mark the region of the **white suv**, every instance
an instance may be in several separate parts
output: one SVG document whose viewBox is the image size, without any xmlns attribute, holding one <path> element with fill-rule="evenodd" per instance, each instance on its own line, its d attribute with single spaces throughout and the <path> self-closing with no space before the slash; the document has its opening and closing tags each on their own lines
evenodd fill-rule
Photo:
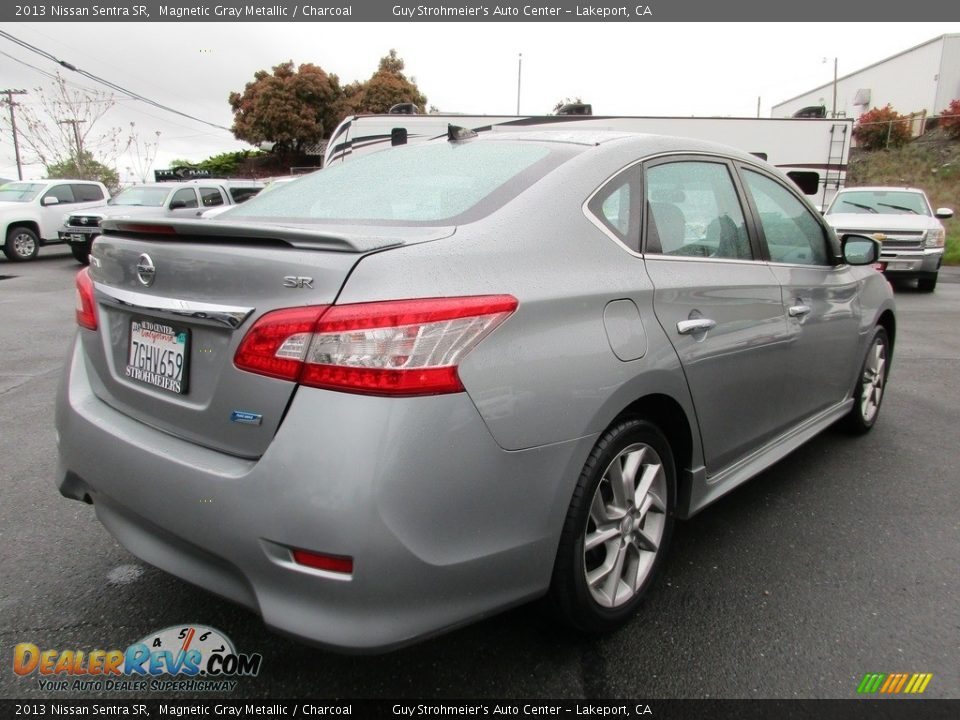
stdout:
<svg viewBox="0 0 960 720">
<path fill-rule="evenodd" d="M 111 196 L 103 183 L 80 180 L 38 180 L 11 182 L 0 186 L 0 237 L 4 254 L 12 261 L 32 260 L 38 255 L 40 245 L 61 242 L 58 234 L 65 211 L 100 205 Z"/>
<path fill-rule="evenodd" d="M 880 266 L 889 279 L 917 279 L 919 291 L 932 292 L 936 286 L 945 246 L 945 230 L 940 220 L 953 217 L 953 210 L 944 207 L 933 211 L 925 193 L 921 189 L 898 187 L 859 187 L 840 190 L 825 213 L 825 220 L 835 229 L 838 236 L 851 233 L 871 236 L 882 243 Z"/>
</svg>

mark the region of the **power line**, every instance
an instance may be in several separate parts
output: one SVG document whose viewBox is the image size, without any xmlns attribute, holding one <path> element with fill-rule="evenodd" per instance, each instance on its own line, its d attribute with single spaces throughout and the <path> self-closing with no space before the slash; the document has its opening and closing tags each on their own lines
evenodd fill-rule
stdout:
<svg viewBox="0 0 960 720">
<path fill-rule="evenodd" d="M 232 132 L 229 128 L 210 122 L 155 101 L 98 76 L 81 69 L 66 60 L 62 60 L 48 52 L 15 37 L 6 31 L 0 30 L 0 36 L 65 68 L 130 97 L 158 108 L 224 131 Z"/>
</svg>

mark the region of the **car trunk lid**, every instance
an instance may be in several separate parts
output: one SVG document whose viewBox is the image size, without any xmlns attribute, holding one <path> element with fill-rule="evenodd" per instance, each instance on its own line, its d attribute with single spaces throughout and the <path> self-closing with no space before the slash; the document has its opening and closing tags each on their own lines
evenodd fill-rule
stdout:
<svg viewBox="0 0 960 720">
<path fill-rule="evenodd" d="M 104 222 L 104 234 L 94 243 L 90 270 L 98 316 L 98 332 L 82 331 L 83 348 L 90 364 L 93 390 L 102 401 L 144 423 L 197 444 L 244 457 L 259 457 L 269 444 L 296 389 L 296 383 L 240 370 L 233 363 L 235 351 L 252 324 L 265 313 L 281 308 L 333 304 L 352 268 L 367 253 L 451 235 L 453 228 L 372 228 L 276 226 L 206 221 L 139 221 L 109 220 Z"/>
</svg>

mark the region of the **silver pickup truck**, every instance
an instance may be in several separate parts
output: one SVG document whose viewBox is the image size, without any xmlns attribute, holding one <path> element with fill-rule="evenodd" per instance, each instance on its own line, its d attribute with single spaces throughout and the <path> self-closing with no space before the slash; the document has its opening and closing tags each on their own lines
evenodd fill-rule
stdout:
<svg viewBox="0 0 960 720">
<path fill-rule="evenodd" d="M 157 183 L 136 185 L 122 191 L 108 201 L 106 205 L 85 208 L 81 211 L 70 213 L 63 217 L 63 226 L 59 231 L 59 238 L 70 245 L 74 257 L 84 265 L 88 264 L 92 242 L 100 233 L 100 225 L 103 219 L 196 218 L 213 208 L 238 204 L 257 194 L 264 186 L 263 182 L 248 180 L 212 180 L 206 179 L 175 183 Z"/>
</svg>

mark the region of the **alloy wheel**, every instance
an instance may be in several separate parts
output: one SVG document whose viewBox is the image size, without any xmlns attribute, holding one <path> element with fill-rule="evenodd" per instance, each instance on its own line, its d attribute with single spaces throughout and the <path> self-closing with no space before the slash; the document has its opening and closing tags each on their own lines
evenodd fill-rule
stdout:
<svg viewBox="0 0 960 720">
<path fill-rule="evenodd" d="M 878 412 L 884 390 L 886 373 L 887 355 L 886 343 L 879 337 L 874 340 L 874 344 L 869 353 L 864 368 L 862 382 L 862 390 L 860 400 L 860 410 L 864 421 L 870 423 Z"/>
<path fill-rule="evenodd" d="M 650 574 L 663 538 L 666 522 L 667 479 L 661 458 L 650 445 L 638 443 L 627 447 L 616 456 L 605 471 L 594 493 L 583 538 L 583 569 L 587 586 L 592 597 L 602 607 L 617 608 L 630 601 L 639 591 Z"/>
</svg>

